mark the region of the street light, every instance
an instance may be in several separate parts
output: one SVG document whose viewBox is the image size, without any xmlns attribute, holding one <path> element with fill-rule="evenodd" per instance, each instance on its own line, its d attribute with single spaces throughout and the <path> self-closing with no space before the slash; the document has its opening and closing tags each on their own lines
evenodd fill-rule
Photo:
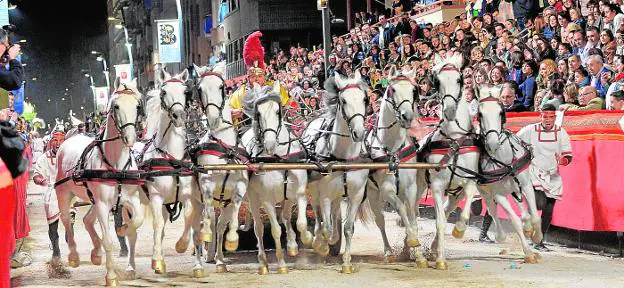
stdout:
<svg viewBox="0 0 624 288">
<path fill-rule="evenodd" d="M 63 101 L 65 101 L 65 98 L 63 97 L 60 99 Z"/>
<path fill-rule="evenodd" d="M 86 78 L 90 77 L 90 74 L 89 73 L 85 73 L 84 75 Z"/>
<path fill-rule="evenodd" d="M 116 18 L 111 16 L 110 15 L 107 19 L 108 21 L 112 21 L 116 20 Z"/>
<path fill-rule="evenodd" d="M 48 97 L 47 102 L 51 102 L 51 99 L 49 98 Z"/>
<path fill-rule="evenodd" d="M 17 8 L 17 5 L 11 4 L 8 6 L 8 10 L 13 10 Z"/>
<path fill-rule="evenodd" d="M 27 40 L 26 39 L 22 39 L 17 42 L 19 43 L 27 43 Z"/>
<path fill-rule="evenodd" d="M 92 50 L 91 53 L 93 55 L 97 55 L 96 60 L 103 63 L 103 72 L 105 76 L 107 87 L 110 88 L 110 84 L 109 73 L 107 64 L 106 59 L 103 52 Z"/>
</svg>

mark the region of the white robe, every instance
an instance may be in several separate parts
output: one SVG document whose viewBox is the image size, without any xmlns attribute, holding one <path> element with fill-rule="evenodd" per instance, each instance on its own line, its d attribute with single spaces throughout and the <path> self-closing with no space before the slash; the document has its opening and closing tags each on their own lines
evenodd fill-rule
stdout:
<svg viewBox="0 0 624 288">
<path fill-rule="evenodd" d="M 54 188 L 55 178 L 56 174 L 56 156 L 50 154 L 50 152 L 46 152 L 39 157 L 36 161 L 33 169 L 34 173 L 33 176 L 40 175 L 48 179 L 49 183 L 44 192 L 43 199 L 44 197 L 44 206 L 46 214 L 48 225 L 58 220 L 60 216 L 60 212 L 57 199 L 56 192 Z"/>
<path fill-rule="evenodd" d="M 572 155 L 572 151 L 569 136 L 565 129 L 557 126 L 552 130 L 548 131 L 544 131 L 540 123 L 536 123 L 527 126 L 521 129 L 517 134 L 524 142 L 531 144 L 533 153 L 533 159 L 530 166 L 530 172 L 531 178 L 536 189 L 544 191 L 547 196 L 559 200 L 563 194 L 563 183 L 558 168 L 559 166 L 555 156 L 556 152 L 562 156 Z"/>
</svg>

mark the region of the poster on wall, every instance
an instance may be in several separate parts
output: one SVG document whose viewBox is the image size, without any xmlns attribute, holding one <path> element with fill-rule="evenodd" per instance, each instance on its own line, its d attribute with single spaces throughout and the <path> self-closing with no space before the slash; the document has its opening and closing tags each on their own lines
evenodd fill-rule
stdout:
<svg viewBox="0 0 624 288">
<path fill-rule="evenodd" d="M 108 91 L 108 87 L 96 87 L 94 88 L 94 92 L 96 99 L 96 106 L 98 110 L 98 111 L 102 111 L 106 109 L 106 104 L 107 106 L 109 92 Z"/>
<path fill-rule="evenodd" d="M 180 26 L 178 20 L 156 20 L 157 26 L 158 36 L 157 40 L 158 42 L 158 50 L 160 58 L 160 63 L 181 63 L 180 38 Z"/>
<path fill-rule="evenodd" d="M 130 65 L 128 64 L 120 64 L 114 66 L 115 68 L 116 78 L 117 76 L 120 80 L 120 84 L 124 84 L 128 83 L 132 81 L 130 73 Z"/>
<path fill-rule="evenodd" d="M 8 1 L 10 0 L 0 0 L 0 26 L 2 26 L 10 24 L 9 21 L 9 17 L 8 8 L 9 4 Z"/>
</svg>

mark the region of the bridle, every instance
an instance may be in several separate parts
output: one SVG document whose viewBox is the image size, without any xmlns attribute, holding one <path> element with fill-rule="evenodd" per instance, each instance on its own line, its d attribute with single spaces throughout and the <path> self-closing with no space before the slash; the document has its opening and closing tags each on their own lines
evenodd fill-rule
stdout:
<svg viewBox="0 0 624 288">
<path fill-rule="evenodd" d="M 500 124 L 500 129 L 498 130 L 492 129 L 488 130 L 484 130 L 483 125 L 482 119 L 482 115 L 480 111 L 478 113 L 478 118 L 480 130 L 480 136 L 485 140 L 490 133 L 495 133 L 497 137 L 497 139 L 500 139 L 502 131 L 503 131 L 503 126 L 505 122 L 505 112 L 501 104 L 501 112 L 502 114 Z M 479 100 L 479 103 L 490 102 L 496 102 L 500 105 L 499 99 L 495 97 L 491 96 L 487 97 Z"/>
<path fill-rule="evenodd" d="M 282 110 L 281 103 L 272 99 L 267 98 L 258 102 L 254 104 L 255 113 L 253 121 L 256 123 L 254 126 L 256 138 L 258 143 L 264 143 L 265 134 L 269 132 L 274 133 L 278 139 L 280 134 L 282 125 L 281 126 L 282 120 Z M 260 113 L 258 110 L 258 106 L 267 102 L 272 102 L 278 105 L 278 122 L 277 129 L 269 128 L 265 128 L 261 127 L 260 122 Z"/>
<path fill-rule="evenodd" d="M 459 73 L 460 77 L 459 83 L 460 87 L 460 92 L 463 85 L 463 82 L 461 78 L 461 72 L 458 68 L 451 64 L 447 64 L 441 68 L 438 73 L 446 71 L 453 71 Z M 456 97 L 452 96 L 454 95 L 447 94 L 446 95 L 442 95 L 441 99 L 442 109 L 444 109 L 445 103 L 444 105 L 445 101 L 443 101 L 447 98 L 451 98 L 455 104 L 456 105 L 458 105 L 461 97 L 461 94 Z M 437 75 L 434 75 L 434 77 L 437 81 Z"/>
<path fill-rule="evenodd" d="M 161 84 L 160 90 L 161 90 L 160 96 L 161 100 L 161 106 L 168 114 L 171 119 L 172 117 L 172 110 L 175 105 L 179 105 L 183 107 L 181 108 L 184 109 L 185 108 L 185 104 L 178 101 L 175 102 L 168 106 L 165 102 L 165 97 L 167 93 L 164 89 L 165 85 L 169 83 L 180 83 L 183 85 L 187 85 L 181 80 L 173 78 L 165 81 Z"/>
<path fill-rule="evenodd" d="M 108 113 L 112 115 L 112 119 L 114 123 L 113 123 L 119 135 L 122 135 L 122 130 L 129 126 L 134 126 L 136 131 L 140 130 L 139 124 L 140 122 L 139 120 L 143 113 L 143 108 L 140 100 L 139 102 L 137 112 L 136 118 L 134 122 L 129 122 L 119 126 L 119 122 L 117 118 L 114 110 L 118 108 L 117 104 L 113 105 L 109 110 Z M 124 85 L 124 89 L 114 92 L 114 95 L 133 95 L 137 94 L 132 90 L 128 88 L 125 84 L 121 84 Z"/>
<path fill-rule="evenodd" d="M 415 98 L 416 100 L 416 91 L 414 87 L 412 97 L 411 99 L 405 99 L 397 104 L 394 98 L 394 94 L 395 90 L 391 83 L 388 87 L 387 93 L 386 102 L 390 104 L 395 113 L 396 118 L 400 120 L 401 113 L 399 109 L 403 104 L 408 103 L 411 108 L 409 109 L 413 109 Z M 403 75 L 399 75 L 390 79 L 390 82 L 407 81 L 414 86 L 412 81 L 407 77 Z M 389 126 L 383 128 L 389 128 L 395 125 L 399 121 L 395 121 Z M 406 126 L 402 128 L 407 128 Z"/>
<path fill-rule="evenodd" d="M 341 111 L 342 116 L 343 118 L 347 123 L 351 135 L 341 135 L 339 136 L 348 137 L 353 137 L 353 129 L 351 125 L 352 120 L 356 118 L 357 117 L 362 117 L 364 123 L 365 121 L 366 123 L 366 118 L 364 114 L 360 113 L 356 113 L 350 116 L 349 118 L 342 106 L 344 105 L 343 101 L 339 98 L 338 105 L 338 106 Z M 339 93 L 338 97 L 344 92 L 349 89 L 357 89 L 361 91 L 361 86 L 358 84 L 350 84 L 338 89 Z M 366 94 L 365 97 L 367 97 Z"/>
<path fill-rule="evenodd" d="M 204 103 L 204 102 L 199 84 L 203 78 L 210 76 L 214 76 L 219 78 L 222 82 L 223 83 L 225 83 L 222 74 L 216 72 L 208 71 L 209 72 L 205 72 L 200 75 L 198 80 L 196 86 L 200 95 L 199 95 L 201 105 L 204 112 L 205 113 L 207 113 L 208 109 L 208 107 L 213 106 L 219 110 L 219 116 L 223 121 L 222 117 L 222 113 L 226 100 L 225 102 L 226 94 L 225 89 L 225 85 L 221 85 L 221 100 L 222 100 L 220 105 L 218 105 L 212 102 Z"/>
</svg>

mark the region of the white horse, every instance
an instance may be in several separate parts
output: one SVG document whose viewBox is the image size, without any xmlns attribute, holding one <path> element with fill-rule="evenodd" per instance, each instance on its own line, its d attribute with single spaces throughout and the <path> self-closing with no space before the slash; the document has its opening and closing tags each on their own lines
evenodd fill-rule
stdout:
<svg viewBox="0 0 624 288">
<path fill-rule="evenodd" d="M 539 243 L 542 237 L 540 216 L 536 213 L 535 194 L 528 168 L 532 159 L 530 147 L 509 130 L 504 129 L 505 121 L 505 112 L 499 102 L 500 88 L 487 85 L 481 85 L 475 89 L 479 99 L 478 114 L 480 126 L 479 133 L 484 142 L 485 154 L 481 161 L 481 172 L 486 179 L 485 184 L 480 186 L 481 193 L 486 200 L 488 209 L 498 229 L 496 238 L 498 242 L 503 242 L 505 237 L 499 222 L 496 204 L 500 205 L 504 209 L 521 241 L 526 263 L 537 263 L 537 257 L 528 244 L 524 235 L 521 221 L 515 213 L 510 204 L 507 197 L 511 192 L 520 192 L 525 195 L 531 216 L 531 223 L 535 233 L 530 233 L 535 243 Z M 518 206 L 524 210 L 520 202 Z"/>
<path fill-rule="evenodd" d="M 261 207 L 265 210 L 271 224 L 271 231 L 276 247 L 276 254 L 278 265 L 278 273 L 283 274 L 288 273 L 288 268 L 284 259 L 284 252 L 281 246 L 281 228 L 275 206 L 281 204 L 281 219 L 286 228 L 287 238 L 287 249 L 289 256 L 298 256 L 298 247 L 295 233 L 292 227 L 291 220 L 293 201 L 297 203 L 298 208 L 297 221 L 297 228 L 301 236 L 302 243 L 306 246 L 311 246 L 312 240 L 312 233 L 307 230 L 306 208 L 308 203 L 305 192 L 308 180 L 307 170 L 284 170 L 261 172 L 250 177 L 249 187 L 247 196 L 255 225 L 255 232 L 258 243 L 259 274 L 263 275 L 268 273 L 268 263 L 264 248 L 263 238 L 264 226 L 260 212 Z M 283 114 L 281 107 L 280 84 L 276 81 L 273 88 L 255 86 L 252 92 L 248 92 L 245 102 L 245 113 L 253 120 L 252 127 L 242 136 L 242 142 L 254 162 L 298 162 L 307 158 L 307 153 L 299 140 L 288 129 L 282 118 Z"/>
<path fill-rule="evenodd" d="M 413 110 L 415 98 L 415 86 L 412 81 L 413 75 L 404 75 L 393 66 L 390 70 L 389 79 L 389 85 L 385 95 L 381 100 L 379 115 L 376 128 L 369 134 L 367 143 L 371 143 L 370 152 L 374 162 L 393 162 L 416 163 L 417 143 L 408 137 L 407 130 L 411 125 L 412 120 L 415 116 Z M 375 221 L 380 230 L 384 246 L 384 257 L 391 259 L 393 254 L 385 229 L 385 222 L 383 212 L 383 203 L 388 202 L 397 210 L 406 228 L 405 248 L 420 246 L 417 235 L 418 234 L 417 215 L 418 211 L 416 181 L 418 170 L 406 169 L 391 173 L 385 169 L 371 171 L 371 176 L 374 181 L 369 182 L 367 189 L 372 210 L 375 216 Z M 419 267 L 427 267 L 428 263 L 418 248 L 416 250 L 416 259 Z"/>
<path fill-rule="evenodd" d="M 472 122 L 468 104 L 461 95 L 461 74 L 460 69 L 463 61 L 460 54 L 447 59 L 433 67 L 432 71 L 442 102 L 441 119 L 437 129 L 424 139 L 421 151 L 426 162 L 431 163 L 438 163 L 445 162 L 451 166 L 443 169 L 433 170 L 418 174 L 418 200 L 424 192 L 428 182 L 431 189 L 435 204 L 436 218 L 436 237 L 432 244 L 432 255 L 436 260 L 436 269 L 449 269 L 444 253 L 445 249 L 445 224 L 451 209 L 445 211 L 444 194 L 461 191 L 465 193 L 466 203 L 471 203 L 474 196 L 478 193 L 476 179 L 471 172 L 478 173 L 478 167 L 479 153 L 474 136 Z M 470 214 L 469 204 L 465 206 L 453 231 L 453 236 L 461 238 L 466 229 Z M 460 199 L 458 193 L 453 197 L 449 197 L 449 201 L 446 205 L 447 208 L 454 207 Z"/>
<path fill-rule="evenodd" d="M 366 92 L 367 87 L 361 80 L 361 75 L 357 71 L 353 76 L 348 78 L 338 74 L 326 81 L 325 85 L 327 106 L 329 110 L 325 115 L 312 121 L 303 133 L 307 145 L 311 145 L 309 151 L 313 151 L 319 160 L 329 160 L 345 162 L 358 160 L 361 156 L 363 142 L 366 132 L 364 127 L 367 98 Z M 316 214 L 315 235 L 313 246 L 316 252 L 323 256 L 329 255 L 329 244 L 334 244 L 340 240 L 340 207 L 344 196 L 348 198 L 347 220 L 344 225 L 344 234 L 346 241 L 342 267 L 342 273 L 353 273 L 353 268 L 351 262 L 351 244 L 356 216 L 364 196 L 369 170 L 356 170 L 345 172 L 333 172 L 326 175 L 322 175 L 316 172 L 312 172 L 310 181 L 314 181 L 309 187 L 312 194 L 312 205 Z"/>
<path fill-rule="evenodd" d="M 197 85 L 199 91 L 200 101 L 207 120 L 208 130 L 199 143 L 198 148 L 194 152 L 197 165 L 236 163 L 243 163 L 248 161 L 245 149 L 239 146 L 237 130 L 232 121 L 231 110 L 227 102 L 227 96 L 225 92 L 223 74 L 226 68 L 222 63 L 212 67 L 194 67 L 199 77 Z M 205 202 L 203 222 L 200 235 L 203 241 L 212 242 L 212 235 L 211 226 L 217 221 L 217 252 L 215 256 L 217 273 L 228 272 L 223 257 L 223 235 L 229 223 L 229 229 L 225 246 L 228 251 L 236 251 L 238 246 L 238 236 L 237 232 L 239 223 L 238 213 L 247 189 L 248 181 L 248 171 L 230 171 L 220 172 L 212 171 L 208 173 L 199 173 L 197 177 Z M 214 215 L 213 206 L 223 207 L 218 219 L 213 219 Z M 210 256 L 214 251 L 208 251 Z"/>
<path fill-rule="evenodd" d="M 134 216 L 128 225 L 133 228 L 140 226 L 143 220 L 143 212 L 140 201 L 140 196 L 136 185 L 122 185 L 114 183 L 92 182 L 87 182 L 83 185 L 70 181 L 65 181 L 75 172 L 84 169 L 93 169 L 111 171 L 119 171 L 136 169 L 136 163 L 131 155 L 130 150 L 136 140 L 139 115 L 141 110 L 141 95 L 136 86 L 136 79 L 128 84 L 119 84 L 118 78 L 115 82 L 115 90 L 107 106 L 108 112 L 105 130 L 101 136 L 97 139 L 82 135 L 76 135 L 66 140 L 59 149 L 57 156 L 57 179 L 56 191 L 63 224 L 67 233 L 67 241 L 70 251 L 68 257 L 70 266 L 78 267 L 80 262 L 72 229 L 69 215 L 72 198 L 76 196 L 83 200 L 94 203 L 84 218 L 85 226 L 93 242 L 94 247 L 91 253 L 91 261 L 98 266 L 101 261 L 101 245 L 103 244 L 106 255 L 106 286 L 116 286 L 118 282 L 114 269 L 113 242 L 109 227 L 109 212 L 114 208 L 120 209 L 119 203 L 126 206 Z M 101 243 L 94 226 L 96 216 L 102 230 L 103 243 Z"/>
<path fill-rule="evenodd" d="M 173 77 L 163 69 L 159 69 L 156 73 L 156 83 L 157 88 L 149 92 L 146 106 L 147 116 L 147 131 L 146 136 L 151 139 L 145 146 L 141 166 L 148 170 L 162 166 L 167 170 L 175 168 L 175 165 L 185 165 L 180 161 L 184 158 L 186 146 L 186 129 L 185 125 L 186 117 L 186 95 L 188 75 L 187 69 Z M 164 237 L 164 228 L 167 215 L 173 222 L 176 213 L 181 213 L 181 204 L 184 204 L 185 227 L 181 237 L 176 243 L 176 251 L 181 254 L 188 248 L 190 227 L 193 222 L 194 212 L 191 175 L 155 176 L 152 181 L 146 182 L 147 193 L 153 215 L 154 241 L 152 260 L 152 269 L 158 274 L 166 274 L 162 241 Z M 195 275 L 200 274 L 201 265 L 194 268 Z M 201 244 L 196 241 L 196 247 Z"/>
</svg>

